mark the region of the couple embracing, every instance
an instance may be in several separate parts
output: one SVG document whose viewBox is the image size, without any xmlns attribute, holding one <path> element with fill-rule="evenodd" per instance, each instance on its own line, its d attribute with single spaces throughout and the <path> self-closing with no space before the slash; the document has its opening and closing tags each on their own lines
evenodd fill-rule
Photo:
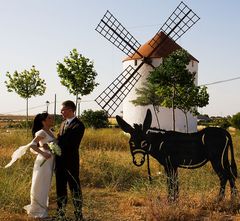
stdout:
<svg viewBox="0 0 240 221">
<path fill-rule="evenodd" d="M 76 107 L 74 102 L 68 100 L 62 103 L 61 113 L 65 121 L 61 125 L 59 133 L 56 138 L 50 129 L 53 127 L 53 117 L 47 113 L 37 114 L 34 120 L 32 131 L 34 137 L 32 141 L 28 146 L 37 154 L 33 169 L 31 189 L 30 193 L 31 203 L 24 207 L 30 217 L 37 218 L 48 218 L 48 197 L 50 189 L 53 172 L 55 169 L 56 182 L 57 204 L 57 213 L 56 220 L 67 220 L 65 215 L 67 200 L 67 184 L 71 192 L 73 202 L 75 210 L 75 214 L 76 220 L 83 221 L 82 208 L 82 194 L 79 176 L 79 146 L 85 130 L 83 123 L 75 116 Z M 61 149 L 61 155 L 54 155 L 50 150 L 48 144 L 51 142 L 56 142 Z"/>
</svg>

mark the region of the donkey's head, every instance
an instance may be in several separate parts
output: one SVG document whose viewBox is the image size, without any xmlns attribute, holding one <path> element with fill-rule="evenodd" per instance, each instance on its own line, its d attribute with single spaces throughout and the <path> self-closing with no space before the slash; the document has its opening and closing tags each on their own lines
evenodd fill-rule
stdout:
<svg viewBox="0 0 240 221">
<path fill-rule="evenodd" d="M 133 159 L 133 163 L 137 166 L 141 166 L 144 164 L 145 160 L 145 156 L 148 152 L 150 148 L 150 144 L 148 141 L 147 136 L 147 132 L 151 125 L 152 119 L 151 111 L 148 108 L 147 112 L 143 125 L 141 124 L 134 124 L 134 127 L 131 126 L 120 117 L 116 115 L 116 119 L 121 129 L 125 132 L 130 134 L 131 136 L 129 141 L 130 149 Z"/>
</svg>

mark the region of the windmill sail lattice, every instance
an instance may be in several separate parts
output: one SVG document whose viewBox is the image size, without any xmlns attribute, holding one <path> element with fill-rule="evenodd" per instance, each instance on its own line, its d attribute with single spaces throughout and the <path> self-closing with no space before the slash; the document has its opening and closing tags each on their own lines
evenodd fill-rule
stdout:
<svg viewBox="0 0 240 221">
<path fill-rule="evenodd" d="M 181 2 L 166 21 L 162 26 L 157 33 L 158 34 L 162 32 L 163 32 L 174 41 L 176 41 L 185 33 L 200 19 L 187 5 L 182 2 Z M 154 48 L 155 48 L 159 46 L 157 41 L 154 37 L 148 44 Z"/>
<path fill-rule="evenodd" d="M 137 53 L 143 61 L 135 68 L 130 65 L 98 96 L 95 100 L 103 109 L 107 111 L 110 116 L 114 113 L 121 103 L 131 90 L 137 82 L 141 76 L 138 71 L 145 63 L 153 66 L 149 62 L 149 58 L 153 53 L 164 45 L 164 41 L 168 38 L 170 38 L 175 41 L 177 40 L 197 22 L 200 18 L 185 4 L 181 2 L 166 21 L 156 34 L 154 38 L 148 43 L 153 49 L 149 55 L 145 58 L 138 50 L 141 45 L 122 25 L 109 11 L 107 11 L 96 28 L 95 30 L 98 32 L 113 44 L 131 58 Z M 161 32 L 165 32 L 166 38 L 160 41 L 159 43 L 157 35 Z"/>
<path fill-rule="evenodd" d="M 141 76 L 138 72 L 136 72 L 134 68 L 130 65 L 109 85 L 95 100 L 103 109 L 107 111 L 110 116 L 113 114 L 130 91 L 134 86 Z M 102 102 L 106 100 L 107 102 Z"/>
<path fill-rule="evenodd" d="M 126 54 L 126 55 L 131 57 L 138 50 L 141 45 L 121 24 L 109 11 L 107 11 L 96 28 L 95 30 L 98 32 L 113 44 Z"/>
</svg>

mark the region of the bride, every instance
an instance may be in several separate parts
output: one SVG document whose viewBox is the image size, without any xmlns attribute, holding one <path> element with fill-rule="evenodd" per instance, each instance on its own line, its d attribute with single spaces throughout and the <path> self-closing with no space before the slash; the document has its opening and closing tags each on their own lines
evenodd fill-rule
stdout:
<svg viewBox="0 0 240 221">
<path fill-rule="evenodd" d="M 30 144 L 30 148 L 37 154 L 33 169 L 32 180 L 30 195 L 31 202 L 29 205 L 23 206 L 29 216 L 35 218 L 43 218 L 48 217 L 48 196 L 51 184 L 51 181 L 53 173 L 54 159 L 54 155 L 49 151 L 47 143 L 50 142 L 55 141 L 55 138 L 53 134 L 50 129 L 53 125 L 53 117 L 47 113 L 40 113 L 42 114 L 37 114 L 34 120 L 32 130 L 32 134 L 34 138 Z"/>
<path fill-rule="evenodd" d="M 34 163 L 31 186 L 30 197 L 31 202 L 29 205 L 23 206 L 29 216 L 35 218 L 44 218 L 48 217 L 48 196 L 51 184 L 51 179 L 52 179 L 54 163 L 55 159 L 49 148 L 48 143 L 51 142 L 57 142 L 51 130 L 54 124 L 52 116 L 45 112 L 43 113 L 37 114 L 35 118 L 34 118 L 32 130 L 33 140 L 28 144 L 24 146 L 19 147 L 12 155 L 12 160 L 4 167 L 6 168 L 10 167 L 15 161 L 23 156 L 29 148 L 37 155 L 36 159 Z M 56 151 L 55 149 L 55 154 L 57 154 Z"/>
</svg>

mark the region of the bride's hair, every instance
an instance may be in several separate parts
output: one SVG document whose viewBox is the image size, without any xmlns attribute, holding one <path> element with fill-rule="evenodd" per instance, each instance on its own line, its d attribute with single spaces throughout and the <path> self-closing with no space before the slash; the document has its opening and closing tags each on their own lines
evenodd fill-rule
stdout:
<svg viewBox="0 0 240 221">
<path fill-rule="evenodd" d="M 33 122 L 32 131 L 32 136 L 35 137 L 35 133 L 43 128 L 43 126 L 42 121 L 46 120 L 47 116 L 48 118 L 48 113 L 46 112 L 42 112 L 44 113 L 40 113 L 36 115 Z"/>
</svg>

